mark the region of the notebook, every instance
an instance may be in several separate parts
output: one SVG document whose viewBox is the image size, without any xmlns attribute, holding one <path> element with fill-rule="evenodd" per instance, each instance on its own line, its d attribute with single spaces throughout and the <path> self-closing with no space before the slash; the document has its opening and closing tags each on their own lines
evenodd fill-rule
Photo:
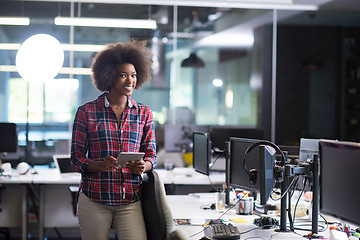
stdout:
<svg viewBox="0 0 360 240">
<path fill-rule="evenodd" d="M 57 168 L 61 176 L 66 177 L 76 177 L 80 178 L 80 173 L 76 172 L 71 165 L 70 160 L 70 155 L 68 154 L 64 154 L 66 155 L 53 155 L 53 160 L 55 164 L 56 170 Z"/>
</svg>

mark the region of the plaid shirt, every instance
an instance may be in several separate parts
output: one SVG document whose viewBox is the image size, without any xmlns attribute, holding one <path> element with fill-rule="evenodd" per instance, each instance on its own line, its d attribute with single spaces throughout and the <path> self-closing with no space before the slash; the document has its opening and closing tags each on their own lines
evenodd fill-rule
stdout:
<svg viewBox="0 0 360 240">
<path fill-rule="evenodd" d="M 135 102 L 132 98 L 128 97 L 128 104 L 121 117 L 120 124 L 106 97 L 107 93 L 104 93 L 95 100 L 85 104 L 79 107 L 74 120 L 72 136 L 71 157 L 71 162 L 74 169 L 82 174 L 82 179 L 80 183 L 80 188 L 83 193 L 92 200 L 99 203 L 109 205 L 116 205 L 129 204 L 140 200 L 141 185 L 140 184 L 142 180 L 141 176 L 133 173 L 127 169 L 118 169 L 113 171 L 99 172 L 88 172 L 87 168 L 90 161 L 102 161 L 107 155 L 117 157 L 119 153 L 124 151 L 135 152 L 145 152 L 144 160 L 151 162 L 154 168 L 156 164 L 156 144 L 153 117 L 149 107 Z"/>
</svg>

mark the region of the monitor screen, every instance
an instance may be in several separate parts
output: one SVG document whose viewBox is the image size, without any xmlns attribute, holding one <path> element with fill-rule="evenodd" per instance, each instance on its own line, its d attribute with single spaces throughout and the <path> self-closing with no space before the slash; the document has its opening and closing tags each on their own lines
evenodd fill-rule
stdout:
<svg viewBox="0 0 360 240">
<path fill-rule="evenodd" d="M 204 125 L 164 125 L 164 143 L 165 151 L 168 152 L 192 152 L 193 138 L 193 132 L 196 131 L 208 132 L 208 126 Z"/>
<path fill-rule="evenodd" d="M 234 137 L 252 139 L 263 139 L 264 137 L 264 132 L 262 129 L 254 128 L 237 127 L 233 126 L 211 126 L 209 129 L 211 135 L 212 149 L 217 148 L 220 150 L 224 150 L 226 147 L 225 143 L 226 141 L 230 141 L 230 137 Z"/>
<path fill-rule="evenodd" d="M 61 172 L 59 173 L 71 173 L 76 172 L 74 169 L 71 165 L 71 163 L 70 154 L 68 155 L 54 155 L 53 158 L 56 168 Z"/>
<path fill-rule="evenodd" d="M 360 210 L 359 206 L 360 192 L 357 187 L 360 180 L 359 176 L 360 162 L 360 143 L 329 141 L 323 140 L 319 142 L 320 158 L 320 212 L 331 215 L 350 222 L 356 225 L 360 225 Z"/>
<path fill-rule="evenodd" d="M 210 171 L 209 166 L 211 159 L 211 148 L 210 135 L 209 133 L 197 132 L 193 132 L 193 168 L 198 172 L 208 175 Z"/>
<path fill-rule="evenodd" d="M 18 147 L 18 137 L 17 128 L 15 123 L 0 123 L 0 153 L 13 153 L 17 151 Z"/>
<path fill-rule="evenodd" d="M 250 151 L 246 157 L 246 166 L 248 170 L 253 169 L 257 169 L 258 173 L 256 183 L 252 186 L 250 186 L 249 177 L 243 166 L 243 160 L 245 153 L 249 147 L 258 142 L 263 140 L 250 139 L 238 138 L 230 137 L 230 155 L 229 172 L 228 170 L 229 178 L 229 185 L 233 187 L 242 189 L 250 191 L 260 192 L 261 197 L 260 201 L 263 206 L 266 202 L 272 191 L 275 183 L 273 177 L 273 169 L 275 162 L 276 158 L 276 154 L 275 149 L 265 146 L 261 145 L 257 147 Z"/>
</svg>

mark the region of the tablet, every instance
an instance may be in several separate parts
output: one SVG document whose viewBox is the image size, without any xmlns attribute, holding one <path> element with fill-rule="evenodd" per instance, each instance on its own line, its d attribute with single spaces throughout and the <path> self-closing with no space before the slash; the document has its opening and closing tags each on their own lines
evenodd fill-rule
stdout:
<svg viewBox="0 0 360 240">
<path fill-rule="evenodd" d="M 143 152 L 120 152 L 120 153 L 117 158 L 118 162 L 120 166 L 124 165 L 127 161 L 139 160 L 143 159 L 141 158 L 146 154 Z"/>
</svg>

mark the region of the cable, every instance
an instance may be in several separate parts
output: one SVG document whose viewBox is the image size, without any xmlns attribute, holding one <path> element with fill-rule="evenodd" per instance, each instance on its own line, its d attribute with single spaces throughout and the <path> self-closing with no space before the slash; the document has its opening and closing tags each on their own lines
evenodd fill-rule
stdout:
<svg viewBox="0 0 360 240">
<path fill-rule="evenodd" d="M 318 214 L 323 218 L 326 225 L 325 226 L 321 225 L 317 226 L 319 227 L 318 231 L 320 232 L 324 232 L 325 231 L 328 229 L 328 225 L 329 225 L 327 221 L 321 213 Z M 312 229 L 310 228 L 311 229 L 305 228 L 294 227 L 295 230 L 308 231 L 310 231 L 311 233 Z M 301 224 L 295 224 L 298 226 L 312 226 L 312 223 L 309 219 L 309 223 L 305 224 L 307 223 Z"/>
<path fill-rule="evenodd" d="M 249 147 L 247 149 L 244 154 L 243 161 L 243 167 L 245 171 L 248 175 L 250 178 L 251 172 L 247 167 L 246 164 L 246 158 L 249 153 L 256 147 L 260 146 L 261 145 L 265 145 L 270 146 L 276 150 L 281 154 L 282 158 L 281 167 L 285 166 L 286 160 L 285 154 L 281 150 L 278 146 L 271 142 L 267 141 L 263 140 L 265 141 L 260 141 L 255 143 Z"/>
<path fill-rule="evenodd" d="M 326 231 L 327 230 L 329 225 L 328 222 L 324 216 L 319 212 L 318 214 L 323 218 L 326 225 L 326 228 L 322 231 Z"/>
<path fill-rule="evenodd" d="M 296 214 L 296 210 L 300 199 L 305 189 L 305 187 L 307 182 L 307 178 L 304 178 L 303 187 L 300 193 L 294 208 L 294 212 L 293 223 L 295 222 Z M 292 230 L 294 230 L 293 227 L 294 227 L 292 224 Z"/>
<path fill-rule="evenodd" d="M 221 155 L 217 156 L 217 157 L 214 161 L 209 169 L 211 170 L 212 168 L 220 157 L 222 156 Z"/>
<path fill-rule="evenodd" d="M 248 233 L 257 229 L 261 229 L 264 227 L 256 227 L 251 229 L 240 233 L 240 235 Z"/>
<path fill-rule="evenodd" d="M 290 230 L 293 231 L 294 231 L 294 220 L 292 216 L 291 207 L 291 199 L 295 191 L 297 184 L 298 184 L 299 176 L 295 176 L 293 180 L 294 180 L 294 182 L 293 187 L 291 192 L 289 192 L 288 198 L 289 196 L 288 205 L 288 217 L 290 225 Z M 295 219 L 296 211 L 296 210 L 294 210 L 294 217 Z M 299 201 L 299 198 L 298 199 Z"/>
<path fill-rule="evenodd" d="M 212 187 L 215 191 L 219 191 L 218 190 L 212 182 L 210 178 L 210 175 L 207 176 Z"/>
<path fill-rule="evenodd" d="M 274 201 L 278 201 L 282 199 L 288 192 L 291 187 L 294 183 L 295 177 L 294 177 L 292 181 L 289 185 L 285 192 L 284 192 L 280 198 L 276 199 L 274 199 L 270 194 L 270 198 Z"/>
<path fill-rule="evenodd" d="M 216 219 L 216 221 L 221 219 L 221 217 L 225 215 L 228 211 L 232 209 L 236 204 L 240 202 L 240 200 L 246 196 L 244 195 L 243 197 L 238 199 L 234 204 L 229 206 L 230 207 Z M 206 223 L 202 225 L 205 228 L 200 231 L 191 235 L 190 234 L 190 238 L 191 238 L 205 231 L 209 226 L 207 226 L 211 223 L 209 222 Z"/>
<path fill-rule="evenodd" d="M 275 236 L 279 234 L 280 232 L 280 231 L 276 233 L 271 235 L 270 238 L 270 239 L 274 238 L 272 237 Z"/>
<path fill-rule="evenodd" d="M 288 217 L 290 226 L 290 230 L 293 231 L 293 225 L 291 209 L 291 195 L 289 192 L 288 197 L 288 212 L 287 210 L 288 214 Z"/>
<path fill-rule="evenodd" d="M 253 239 L 258 239 L 267 240 L 265 238 L 256 236 L 252 236 L 252 237 L 245 238 L 244 240 Z"/>
</svg>

